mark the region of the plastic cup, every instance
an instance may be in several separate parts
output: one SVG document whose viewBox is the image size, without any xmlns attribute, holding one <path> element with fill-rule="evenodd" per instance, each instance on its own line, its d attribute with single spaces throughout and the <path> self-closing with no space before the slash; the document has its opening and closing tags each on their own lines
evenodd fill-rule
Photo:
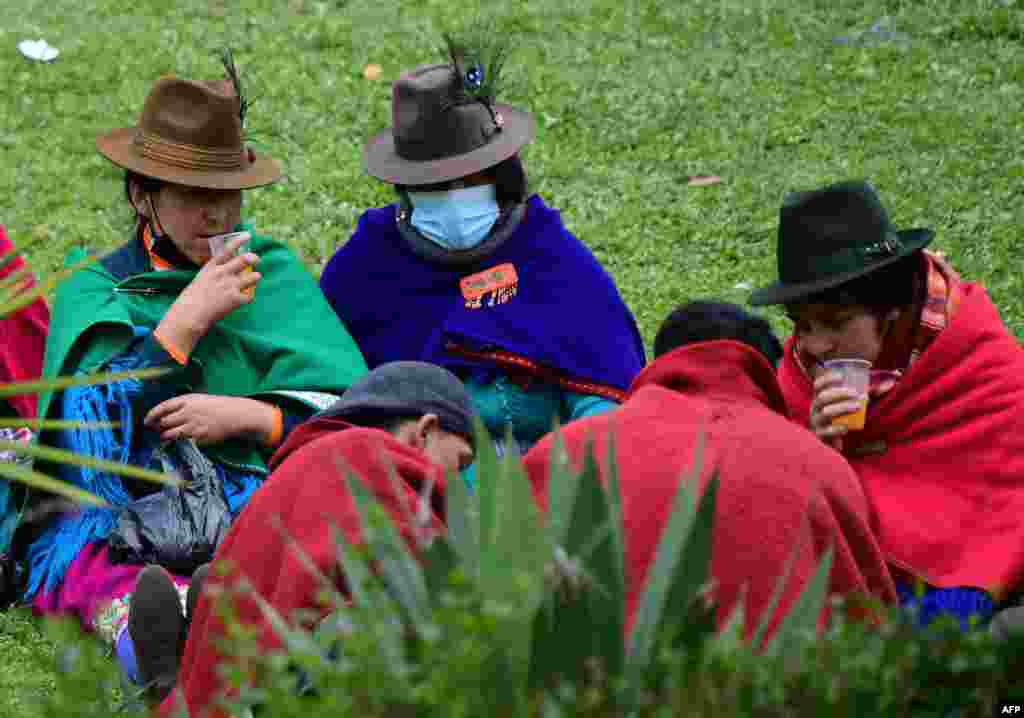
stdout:
<svg viewBox="0 0 1024 718">
<path fill-rule="evenodd" d="M 836 359 L 824 362 L 823 366 L 825 370 L 839 373 L 843 377 L 843 385 L 855 391 L 860 402 L 860 408 L 854 412 L 837 416 L 832 419 L 832 424 L 844 426 L 851 431 L 858 431 L 863 429 L 865 424 L 868 401 L 868 392 L 870 381 L 871 363 L 861 359 Z"/>
<path fill-rule="evenodd" d="M 227 245 L 234 240 L 240 237 L 244 237 L 244 241 L 235 253 L 236 257 L 248 251 L 248 245 L 252 235 L 247 231 L 241 231 L 217 235 L 212 236 L 208 238 L 211 256 L 215 257 L 220 255 L 227 250 Z"/>
<path fill-rule="evenodd" d="M 249 243 L 251 239 L 251 234 L 247 231 L 240 231 L 211 236 L 208 240 L 212 258 L 218 256 L 227 251 L 227 246 L 238 237 L 243 237 L 244 240 L 234 253 L 234 256 L 239 256 L 249 251 Z M 247 295 L 251 297 L 256 289 L 253 287 L 246 291 Z M 248 272 L 253 271 L 253 267 L 247 265 L 242 272 Z"/>
</svg>

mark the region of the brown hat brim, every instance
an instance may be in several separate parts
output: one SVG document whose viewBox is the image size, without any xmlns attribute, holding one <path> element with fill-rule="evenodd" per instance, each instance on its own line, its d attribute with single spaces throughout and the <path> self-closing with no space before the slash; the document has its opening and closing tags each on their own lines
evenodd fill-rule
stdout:
<svg viewBox="0 0 1024 718">
<path fill-rule="evenodd" d="M 464 177 L 494 166 L 515 154 L 534 138 L 535 124 L 532 115 L 504 104 L 494 104 L 494 110 L 501 115 L 503 122 L 501 131 L 487 144 L 473 151 L 457 156 L 425 161 L 411 161 L 397 155 L 392 130 L 388 129 L 371 138 L 364 147 L 364 166 L 369 174 L 391 184 L 412 186 L 439 183 Z"/>
<path fill-rule="evenodd" d="M 869 274 L 881 268 L 889 265 L 927 246 L 933 239 L 934 233 L 927 229 L 913 229 L 896 232 L 904 248 L 895 255 L 856 270 L 820 278 L 814 281 L 797 284 L 785 284 L 780 281 L 754 291 L 748 302 L 754 306 L 761 306 L 796 303 L 813 295 L 839 286 L 847 282 Z"/>
<path fill-rule="evenodd" d="M 256 155 L 254 161 L 239 171 L 200 171 L 172 166 L 140 155 L 135 148 L 136 127 L 116 129 L 99 136 L 96 141 L 97 149 L 115 165 L 151 178 L 191 187 L 230 190 L 250 189 L 271 184 L 281 177 L 281 166 L 270 157 Z"/>
</svg>

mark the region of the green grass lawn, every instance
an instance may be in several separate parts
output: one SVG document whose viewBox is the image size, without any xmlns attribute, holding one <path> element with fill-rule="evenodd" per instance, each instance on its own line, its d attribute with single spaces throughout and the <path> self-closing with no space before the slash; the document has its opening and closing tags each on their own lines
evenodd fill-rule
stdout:
<svg viewBox="0 0 1024 718">
<path fill-rule="evenodd" d="M 533 111 L 538 119 L 538 138 L 524 155 L 532 184 L 611 271 L 650 345 L 661 318 L 683 300 L 714 297 L 745 303 L 749 289 L 774 279 L 774 240 L 778 206 L 785 193 L 848 178 L 869 178 L 880 191 L 898 227 L 932 227 L 937 233 L 936 244 L 965 276 L 984 281 L 1017 336 L 1024 336 L 1024 293 L 1014 257 L 1021 212 L 1024 4 L 1018 0 L 510 0 L 487 3 L 502 31 L 516 35 L 505 100 Z M 284 162 L 287 181 L 247 195 L 247 213 L 261 229 L 295 246 L 313 270 L 348 237 L 362 208 L 391 201 L 389 188 L 363 175 L 360 148 L 367 137 L 390 123 L 390 83 L 404 67 L 439 59 L 440 32 L 472 17 L 478 4 L 420 0 L 173 0 L 5 0 L 0 15 L 0 220 L 40 274 L 57 269 L 68 246 L 82 243 L 101 251 L 126 240 L 131 214 L 122 194 L 122 175 L 94 150 L 96 133 L 133 123 L 152 80 L 166 72 L 211 79 L 220 76 L 217 48 L 230 44 L 254 98 L 249 125 L 254 141 Z M 52 647 L 28 618 L 0 614 L 0 716 L 25 715 L 24 702 L 53 685 L 45 667 Z M 31 64 L 15 50 L 17 41 L 42 37 L 62 52 L 53 64 Z M 687 187 L 688 175 L 719 174 L 720 185 Z M 895 41 L 863 32 L 883 18 Z M 379 81 L 363 79 L 368 62 L 384 67 Z M 770 315 L 781 332 L 788 328 L 778 313 Z M 861 42 L 839 44 L 836 36 L 852 36 Z"/>
</svg>

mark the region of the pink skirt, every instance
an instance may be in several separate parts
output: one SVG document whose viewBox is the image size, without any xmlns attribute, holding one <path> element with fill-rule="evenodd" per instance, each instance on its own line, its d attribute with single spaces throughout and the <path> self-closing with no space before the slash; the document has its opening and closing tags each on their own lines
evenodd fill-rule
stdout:
<svg viewBox="0 0 1024 718">
<path fill-rule="evenodd" d="M 130 600 L 137 578 L 145 566 L 137 564 L 114 564 L 110 562 L 106 541 L 87 544 L 69 566 L 63 580 L 52 591 L 40 590 L 32 602 L 33 612 L 37 615 L 53 617 L 60 616 L 73 616 L 78 619 L 83 630 L 96 633 L 105 642 L 113 644 L 127 623 Z M 172 575 L 184 602 L 190 578 Z"/>
</svg>

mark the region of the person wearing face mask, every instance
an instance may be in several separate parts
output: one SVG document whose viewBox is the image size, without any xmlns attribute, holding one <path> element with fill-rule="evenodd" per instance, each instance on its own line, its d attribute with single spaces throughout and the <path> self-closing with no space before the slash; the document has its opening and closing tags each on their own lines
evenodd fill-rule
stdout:
<svg viewBox="0 0 1024 718">
<path fill-rule="evenodd" d="M 245 103 L 232 62 L 228 80 L 208 82 L 163 76 L 153 84 L 136 126 L 107 131 L 97 138 L 98 151 L 125 172 L 126 195 L 134 213 L 134 230 L 126 242 L 95 260 L 78 261 L 86 253 L 75 249 L 67 261 L 80 267 L 58 286 L 43 364 L 44 378 L 149 369 L 163 369 L 160 378 L 126 378 L 103 385 L 75 386 L 38 396 L 39 417 L 113 425 L 42 432 L 40 443 L 117 464 L 143 466 L 183 478 L 182 493 L 202 482 L 205 514 L 177 519 L 181 495 L 98 467 L 47 466 L 63 480 L 104 499 L 105 505 L 67 513 L 44 513 L 42 495 L 6 507 L 5 521 L 26 517 L 15 535 L 16 552 L 26 557 L 30 575 L 24 598 L 40 614 L 71 616 L 111 645 L 128 678 L 138 680 L 134 648 L 140 637 L 128 629 L 128 605 L 145 562 L 152 561 L 170 568 L 183 595 L 193 566 L 208 560 L 220 534 L 189 527 L 199 524 L 225 528 L 268 474 L 267 461 L 296 425 L 332 402 L 368 370 L 355 344 L 327 304 L 312 277 L 289 249 L 241 223 L 242 191 L 274 183 L 281 174 L 277 161 L 246 146 L 243 125 Z M 210 236 L 243 229 L 250 233 L 249 251 L 241 251 L 241 237 L 231 241 L 222 255 L 211 256 Z M 129 545 L 129 536 L 144 535 Z"/>
<path fill-rule="evenodd" d="M 588 249 L 564 227 L 560 214 L 529 192 L 519 150 L 534 137 L 534 119 L 527 113 L 496 101 L 501 51 L 483 51 L 471 43 L 448 39 L 449 62 L 419 67 L 400 76 L 393 86 L 393 126 L 372 138 L 363 150 L 368 173 L 396 187 L 397 203 L 363 213 L 353 236 L 333 255 L 321 274 L 321 289 L 358 343 L 371 368 L 392 360 L 424 360 L 451 369 L 465 381 L 482 419 L 499 444 L 510 428 L 518 448 L 524 450 L 551 429 L 553 416 L 563 422 L 614 408 L 644 363 L 643 344 L 634 320 L 611 278 Z"/>
<path fill-rule="evenodd" d="M 961 280 L 941 256 L 925 250 L 934 234 L 928 229 L 895 230 L 875 190 L 866 182 L 852 181 L 789 196 L 782 206 L 778 234 L 778 282 L 752 293 L 754 305 L 783 304 L 795 326 L 778 373 L 791 416 L 844 456 L 859 475 L 876 517 L 877 536 L 893 572 L 903 605 L 914 607 L 922 624 L 941 614 L 954 614 L 965 628 L 972 619 L 986 620 L 1024 586 L 1024 522 L 1024 436 L 1017 427 L 1024 404 L 1024 354 L 981 285 Z M 866 398 L 847 386 L 840 374 L 823 366 L 834 359 L 860 359 L 872 366 Z M 848 421 L 868 401 L 862 427 Z"/>
</svg>

